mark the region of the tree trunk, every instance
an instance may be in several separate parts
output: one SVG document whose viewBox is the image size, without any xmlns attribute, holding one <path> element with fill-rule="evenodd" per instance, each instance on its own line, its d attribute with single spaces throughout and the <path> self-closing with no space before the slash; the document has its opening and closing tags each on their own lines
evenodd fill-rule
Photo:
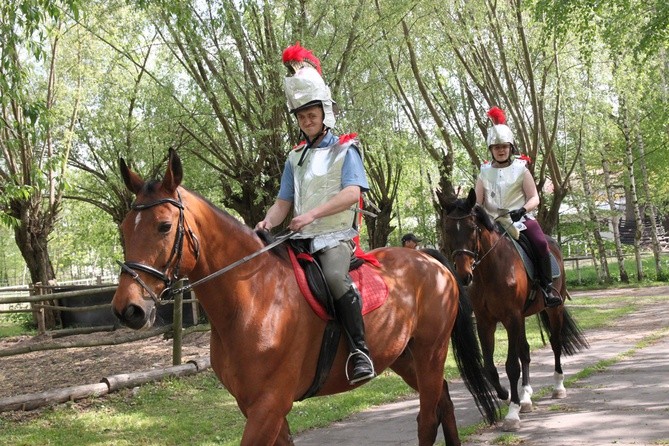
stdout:
<svg viewBox="0 0 669 446">
<path fill-rule="evenodd" d="M 367 229 L 368 240 L 369 244 L 369 249 L 373 249 L 381 247 L 387 246 L 389 237 L 395 227 L 391 225 L 392 219 L 392 201 L 388 202 L 365 204 L 364 210 L 376 215 L 376 217 L 364 215 L 364 223 Z"/>
<path fill-rule="evenodd" d="M 32 284 L 38 284 L 47 285 L 55 282 L 55 275 L 50 258 L 48 250 L 48 238 L 51 232 L 50 228 L 43 227 L 51 225 L 46 222 L 28 214 L 28 211 L 23 211 L 20 225 L 15 228 L 15 241 L 20 250 L 30 274 Z M 56 328 L 60 323 L 58 310 L 48 309 L 42 309 L 43 313 L 43 318 L 37 313 L 33 313 L 35 323 L 42 333 L 43 330 L 50 330 Z M 55 302 L 49 301 L 53 306 Z"/>
<path fill-rule="evenodd" d="M 656 280 L 663 280 L 664 276 L 661 266 L 661 248 L 658 237 L 657 230 L 657 220 L 654 206 L 651 200 L 647 168 L 645 156 L 645 149 L 643 136 L 638 128 L 638 120 L 637 123 L 637 147 L 639 155 L 639 165 L 641 169 L 642 177 L 642 186 L 644 194 L 645 204 L 644 210 L 646 215 L 650 221 L 650 227 L 652 248 L 655 264 Z"/>
<path fill-rule="evenodd" d="M 644 279 L 643 266 L 641 258 L 641 241 L 643 229 L 643 223 L 638 202 L 638 198 L 634 173 L 634 156 L 632 144 L 631 131 L 624 98 L 619 97 L 621 114 L 620 118 L 625 144 L 626 165 L 627 169 L 629 185 L 629 195 L 631 200 L 627 202 L 627 206 L 631 205 L 634 215 L 635 223 L 636 227 L 634 241 L 636 269 L 637 271 L 637 279 L 639 282 Z"/>
<path fill-rule="evenodd" d="M 614 192 L 611 183 L 611 174 L 608 161 L 605 157 L 602 157 L 602 163 L 605 186 L 609 207 L 611 211 L 611 223 L 619 269 L 620 279 L 622 283 L 629 283 L 629 277 L 626 271 L 624 263 L 624 254 L 623 254 L 619 228 L 620 217 L 619 212 L 616 208 Z"/>
<path fill-rule="evenodd" d="M 610 275 L 604 243 L 600 230 L 599 219 L 595 211 L 595 206 L 593 200 L 594 197 L 583 156 L 579 157 L 579 163 L 585 196 L 585 204 L 592 227 L 591 230 L 595 243 L 592 250 L 595 254 L 595 246 L 599 257 L 602 271 L 598 270 L 598 277 L 601 282 L 610 283 Z"/>
</svg>

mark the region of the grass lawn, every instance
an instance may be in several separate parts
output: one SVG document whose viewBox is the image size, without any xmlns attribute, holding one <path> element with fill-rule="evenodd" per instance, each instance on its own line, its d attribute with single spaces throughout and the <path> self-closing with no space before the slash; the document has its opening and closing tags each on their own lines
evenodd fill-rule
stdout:
<svg viewBox="0 0 669 446">
<path fill-rule="evenodd" d="M 235 445 L 239 443 L 245 422 L 233 399 L 209 370 L 195 376 L 168 380 L 143 386 L 135 391 L 128 389 L 105 397 L 89 399 L 32 412 L 0 414 L 0 444 L 32 446 L 55 445 L 116 445 L 120 446 L 161 445 Z M 292 432 L 296 433 L 311 428 L 323 426 L 374 405 L 395 401 L 414 393 L 393 372 L 385 372 L 369 383 L 351 392 L 327 397 L 314 398 L 295 404 L 289 418 Z M 614 323 L 616 318 L 635 310 L 640 301 L 653 298 L 638 298 L 628 295 L 604 299 L 594 299 L 582 294 L 568 304 L 582 329 L 586 330 Z M 532 349 L 540 348 L 542 343 L 535 317 L 528 320 L 528 338 Z M 499 330 L 497 340 L 496 361 L 503 362 L 506 349 L 505 334 Z M 446 374 L 448 379 L 458 376 L 454 363 L 449 357 Z M 468 427 L 460 425 L 461 433 Z"/>
<path fill-rule="evenodd" d="M 5 316 L 0 314 L 0 339 L 8 337 L 23 335 L 35 335 L 35 330 L 30 330 L 26 329 L 24 324 L 10 319 Z"/>
</svg>

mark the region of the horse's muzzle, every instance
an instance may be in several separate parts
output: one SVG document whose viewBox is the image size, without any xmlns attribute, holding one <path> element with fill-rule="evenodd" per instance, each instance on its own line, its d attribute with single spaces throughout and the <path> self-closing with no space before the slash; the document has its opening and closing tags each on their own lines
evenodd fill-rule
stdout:
<svg viewBox="0 0 669 446">
<path fill-rule="evenodd" d="M 120 321 L 124 325 L 130 328 L 135 329 L 147 328 L 151 326 L 155 320 L 156 314 L 156 309 L 155 305 L 150 305 L 148 311 L 140 305 L 133 304 L 129 304 L 120 313 L 115 307 L 113 310 L 114 314 Z"/>
<path fill-rule="evenodd" d="M 472 283 L 473 279 L 473 275 L 470 271 L 469 273 L 459 275 L 462 283 L 464 286 L 468 286 Z"/>
</svg>

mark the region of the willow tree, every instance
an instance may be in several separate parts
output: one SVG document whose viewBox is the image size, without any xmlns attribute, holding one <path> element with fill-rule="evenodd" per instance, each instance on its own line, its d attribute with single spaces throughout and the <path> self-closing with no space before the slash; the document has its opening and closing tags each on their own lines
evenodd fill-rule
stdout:
<svg viewBox="0 0 669 446">
<path fill-rule="evenodd" d="M 666 109 L 669 102 L 669 85 L 667 73 L 666 50 L 669 43 L 669 6 L 665 0 L 613 0 L 609 2 L 592 2 L 585 0 L 540 0 L 537 4 L 539 10 L 544 12 L 548 27 L 556 36 L 575 35 L 581 43 L 581 52 L 587 56 L 593 55 L 592 43 L 602 41 L 610 58 L 614 76 L 610 86 L 617 108 L 609 115 L 620 129 L 618 145 L 624 147 L 629 192 L 627 205 L 634 217 L 636 227 L 635 242 L 635 256 L 638 280 L 643 279 L 644 275 L 640 251 L 644 213 L 641 209 L 642 204 L 650 223 L 652 243 L 657 278 L 664 278 L 660 260 L 661 247 L 655 229 L 658 225 L 655 210 L 656 206 L 666 206 L 666 181 L 660 180 L 666 171 L 666 152 L 669 123 L 666 118 Z"/>
<path fill-rule="evenodd" d="M 70 22 L 64 17 L 62 9 L 77 11 L 75 2 L 9 0 L 0 6 L 0 33 L 3 37 L 0 49 L 0 187 L 3 197 L 0 203 L 3 221 L 13 227 L 15 240 L 27 265 L 32 282 L 46 285 L 56 279 L 49 254 L 48 245 L 60 207 L 67 174 L 66 165 L 72 142 L 72 132 L 79 108 L 81 78 L 76 59 L 68 61 L 60 56 L 61 42 L 67 38 Z M 46 328 L 53 328 L 57 322 L 54 312 L 46 312 Z"/>
<path fill-rule="evenodd" d="M 159 33 L 163 45 L 168 48 L 186 76 L 187 84 L 182 87 L 181 100 L 189 114 L 174 122 L 193 142 L 192 153 L 217 174 L 222 203 L 239 214 L 247 224 L 253 225 L 262 219 L 267 209 L 275 198 L 289 143 L 297 143 L 298 127 L 286 108 L 283 87 L 284 70 L 281 63 L 282 50 L 299 39 L 321 58 L 325 80 L 331 86 L 335 99 L 342 78 L 346 75 L 355 45 L 363 45 L 354 39 L 356 33 L 355 18 L 364 3 L 360 1 L 353 5 L 345 4 L 344 15 L 351 20 L 335 20 L 336 12 L 345 3 L 323 1 L 314 6 L 299 2 L 242 2 L 205 0 L 200 1 L 173 2 L 169 1 L 139 2 L 155 20 L 154 24 Z"/>
<path fill-rule="evenodd" d="M 125 187 L 118 168 L 119 158 L 123 158 L 145 177 L 153 178 L 163 171 L 168 148 L 181 150 L 190 142 L 175 122 L 190 117 L 179 97 L 185 93 L 176 91 L 180 73 L 169 53 L 161 48 L 159 36 L 145 14 L 123 1 L 87 3 L 86 15 L 77 23 L 86 39 L 84 56 L 86 60 L 86 94 L 75 130 L 76 138 L 69 161 L 70 166 L 84 173 L 76 176 L 65 198 L 92 204 L 110 216 L 112 222 L 118 225 L 127 213 L 134 197 Z M 203 169 L 193 169 L 192 179 Z"/>
</svg>

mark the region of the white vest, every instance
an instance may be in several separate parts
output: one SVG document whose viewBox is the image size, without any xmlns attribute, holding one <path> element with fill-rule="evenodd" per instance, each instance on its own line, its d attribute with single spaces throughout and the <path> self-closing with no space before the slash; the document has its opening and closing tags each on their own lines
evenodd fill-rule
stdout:
<svg viewBox="0 0 669 446">
<path fill-rule="evenodd" d="M 510 210 L 518 209 L 525 204 L 526 198 L 523 189 L 523 181 L 526 168 L 526 160 L 516 159 L 509 166 L 501 168 L 494 168 L 489 162 L 482 165 L 479 177 L 482 181 L 485 191 L 485 198 L 483 202 L 484 209 L 491 217 L 496 218 Z"/>
<path fill-rule="evenodd" d="M 294 201 L 295 215 L 301 215 L 315 208 L 333 197 L 341 191 L 342 170 L 347 151 L 354 141 L 350 140 L 342 144 L 337 143 L 328 147 L 303 149 L 291 151 L 288 158 L 292 166 L 294 178 Z M 303 228 L 297 238 L 311 238 L 319 235 L 352 229 L 355 216 L 355 205 L 339 213 L 317 219 Z M 301 166 L 297 166 L 304 150 L 308 150 Z"/>
</svg>

